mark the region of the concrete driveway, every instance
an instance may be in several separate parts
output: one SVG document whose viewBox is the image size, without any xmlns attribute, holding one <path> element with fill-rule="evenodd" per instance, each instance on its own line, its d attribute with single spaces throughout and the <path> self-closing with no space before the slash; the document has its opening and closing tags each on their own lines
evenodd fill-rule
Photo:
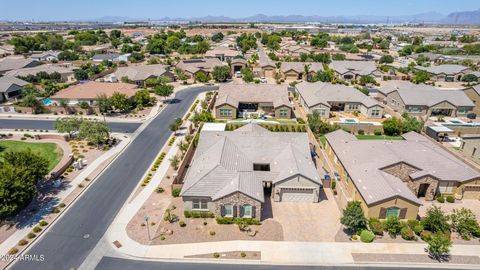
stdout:
<svg viewBox="0 0 480 270">
<path fill-rule="evenodd" d="M 284 241 L 318 241 L 331 242 L 335 241 L 335 237 L 341 226 L 339 221 L 341 213 L 334 199 L 330 189 L 325 189 L 325 193 L 321 193 L 321 201 L 318 203 L 306 203 L 284 202 L 272 202 L 272 211 L 273 219 L 277 221 L 283 226 Z"/>
</svg>

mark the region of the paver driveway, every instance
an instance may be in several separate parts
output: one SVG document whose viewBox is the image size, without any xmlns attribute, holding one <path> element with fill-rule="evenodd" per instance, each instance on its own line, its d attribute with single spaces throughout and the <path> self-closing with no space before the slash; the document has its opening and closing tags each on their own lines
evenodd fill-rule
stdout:
<svg viewBox="0 0 480 270">
<path fill-rule="evenodd" d="M 341 214 L 334 199 L 330 189 L 325 189 L 325 193 L 321 193 L 321 201 L 317 203 L 278 202 L 272 202 L 272 209 L 273 219 L 277 221 L 283 226 L 284 241 L 320 241 L 331 242 L 335 241 L 335 236 L 341 227 L 339 220 Z"/>
</svg>

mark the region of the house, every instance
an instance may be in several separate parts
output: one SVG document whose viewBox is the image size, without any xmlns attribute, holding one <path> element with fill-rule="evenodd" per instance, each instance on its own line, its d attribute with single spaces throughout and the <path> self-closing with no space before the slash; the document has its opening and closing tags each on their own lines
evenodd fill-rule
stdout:
<svg viewBox="0 0 480 270">
<path fill-rule="evenodd" d="M 474 104 L 475 106 L 473 109 L 473 113 L 477 114 L 475 115 L 480 115 L 480 85 L 475 85 L 466 88 L 462 90 Z"/>
<path fill-rule="evenodd" d="M 291 81 L 300 80 L 304 79 L 305 75 L 305 66 L 308 66 L 308 71 L 307 78 L 312 78 L 318 72 L 323 71 L 323 64 L 316 62 L 282 62 L 280 67 L 280 71 L 282 78 L 286 81 Z"/>
<path fill-rule="evenodd" d="M 233 131 L 202 131 L 199 138 L 198 145 L 191 165 L 186 174 L 180 196 L 183 198 L 184 211 L 211 211 L 218 217 L 244 217 L 261 219 L 261 210 L 266 200 L 272 199 L 277 202 L 318 202 L 320 190 L 322 185 L 311 156 L 308 137 L 307 133 L 287 132 L 271 132 L 255 124 L 248 124 Z"/>
<path fill-rule="evenodd" d="M 298 45 L 293 45 L 287 44 L 281 48 L 281 54 L 285 56 L 295 57 L 299 57 L 302 54 L 309 54 L 312 52 L 312 48 L 310 46 Z"/>
<path fill-rule="evenodd" d="M 357 89 L 343 85 L 320 82 L 311 83 L 307 82 L 302 82 L 295 86 L 300 106 L 302 106 L 307 113 L 313 113 L 313 111 L 317 111 L 322 118 L 330 118 L 330 112 L 338 111 L 343 112 L 360 112 L 364 117 L 371 118 L 382 118 L 384 111 L 383 106 Z"/>
<path fill-rule="evenodd" d="M 372 76 L 378 78 L 380 78 L 382 75 L 380 71 L 378 71 L 376 65 L 374 61 L 336 61 L 334 60 L 328 65 L 336 72 L 337 76 L 344 80 L 350 81 L 359 79 L 363 76 Z"/>
<path fill-rule="evenodd" d="M 17 77 L 25 77 L 31 75 L 35 75 L 41 72 L 44 72 L 50 75 L 54 73 L 59 73 L 61 77 L 61 82 L 71 82 L 75 81 L 74 73 L 73 68 L 66 66 L 62 65 L 46 64 L 33 67 L 23 68 L 13 70 L 6 72 L 6 75 Z"/>
<path fill-rule="evenodd" d="M 20 79 L 16 78 L 15 77 L 6 75 L 7 76 L 4 76 L 0 77 L 0 102 L 2 102 L 13 99 L 21 95 L 22 90 L 24 86 L 28 85 L 29 83 Z"/>
<path fill-rule="evenodd" d="M 197 59 L 181 60 L 176 66 L 176 68 L 178 68 L 184 72 L 190 79 L 194 79 L 197 73 L 201 72 L 208 76 L 213 70 L 216 66 L 224 66 L 225 64 L 221 62 L 218 58 L 207 58 L 203 59 Z"/>
<path fill-rule="evenodd" d="M 42 64 L 39 61 L 30 59 L 12 57 L 8 57 L 1 60 L 0 61 L 0 75 L 2 75 L 11 70 L 14 70 L 22 68 L 34 67 Z"/>
<path fill-rule="evenodd" d="M 262 77 L 269 78 L 274 78 L 276 74 L 276 65 L 266 54 L 263 47 L 259 45 L 258 52 L 259 60 L 260 74 Z"/>
<path fill-rule="evenodd" d="M 433 76 L 432 79 L 436 81 L 441 81 L 450 82 L 461 81 L 464 75 L 471 73 L 471 69 L 465 66 L 453 64 L 444 64 L 442 65 L 435 65 L 427 67 L 420 66 L 416 66 L 415 69 L 425 71 Z"/>
<path fill-rule="evenodd" d="M 247 67 L 248 65 L 246 60 L 242 58 L 235 58 L 231 60 L 231 65 L 230 63 L 231 69 L 231 73 L 234 74 L 237 72 L 240 72 L 242 69 Z"/>
<path fill-rule="evenodd" d="M 60 51 L 44 51 L 46 52 L 35 53 L 31 55 L 30 54 L 30 59 L 38 61 L 50 61 L 48 62 L 54 61 L 58 61 L 58 55 L 62 52 Z"/>
<path fill-rule="evenodd" d="M 101 96 L 111 97 L 115 93 L 125 94 L 130 98 L 134 97 L 135 94 L 138 90 L 137 85 L 126 83 L 105 83 L 101 82 L 89 81 L 89 82 L 72 85 L 65 89 L 61 90 L 54 95 L 50 97 L 53 103 L 54 104 L 59 105 L 63 101 L 70 105 L 75 105 L 83 101 L 87 102 L 89 105 L 94 106 L 96 105 L 96 100 Z"/>
<path fill-rule="evenodd" d="M 440 115 L 456 117 L 459 116 L 465 116 L 472 111 L 475 105 L 463 91 L 459 90 L 441 90 L 432 86 L 423 84 L 415 84 L 403 81 L 399 81 L 384 86 L 378 89 L 377 97 L 394 110 L 402 114 L 405 112 L 413 116 L 427 117 Z"/>
<path fill-rule="evenodd" d="M 347 202 L 355 200 L 359 200 L 367 218 L 380 218 L 397 217 L 401 219 L 416 219 L 421 202 L 420 198 L 429 201 L 433 200 L 437 194 L 452 195 L 458 199 L 465 198 L 480 198 L 480 173 L 463 162 L 446 150 L 437 145 L 429 139 L 415 132 L 410 132 L 402 135 L 404 140 L 391 141 L 377 140 L 358 140 L 354 135 L 341 130 L 325 134 L 326 139 L 325 150 L 334 167 L 338 177 L 336 186 L 339 191 L 340 201 Z"/>
<path fill-rule="evenodd" d="M 460 148 L 463 153 L 464 154 L 472 158 L 472 159 L 479 160 L 480 158 L 480 135 L 476 134 L 464 134 L 461 136 L 462 142 Z"/>
<path fill-rule="evenodd" d="M 221 119 L 234 119 L 239 117 L 248 118 L 250 117 L 255 118 L 265 116 L 269 116 L 284 119 L 288 119 L 292 117 L 292 106 L 288 96 L 287 85 L 251 84 L 221 84 L 218 91 L 218 95 L 215 104 L 215 117 Z"/>
<path fill-rule="evenodd" d="M 114 62 L 118 62 L 122 61 L 127 62 L 130 55 L 131 54 L 123 54 L 121 55 L 117 53 L 109 53 L 107 54 L 96 54 L 92 57 L 92 61 L 98 63 L 105 61 Z"/>
<path fill-rule="evenodd" d="M 160 64 L 156 64 L 152 65 L 132 65 L 125 67 L 120 67 L 112 74 L 106 75 L 105 81 L 114 82 L 122 81 L 122 78 L 128 78 L 129 81 L 131 81 L 140 86 L 143 86 L 145 81 L 150 78 L 156 78 L 162 76 L 168 77 L 172 81 L 176 80 L 174 74 L 167 69 L 167 66 Z"/>
<path fill-rule="evenodd" d="M 222 46 L 220 46 L 210 50 L 205 53 L 205 58 L 217 58 L 221 61 L 224 61 L 231 60 L 235 57 L 240 55 L 240 52 L 231 48 Z"/>
</svg>

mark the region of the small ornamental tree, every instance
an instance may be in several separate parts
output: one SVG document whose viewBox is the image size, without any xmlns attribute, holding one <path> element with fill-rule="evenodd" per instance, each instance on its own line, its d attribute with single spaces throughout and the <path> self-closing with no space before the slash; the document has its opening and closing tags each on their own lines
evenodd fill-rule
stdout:
<svg viewBox="0 0 480 270">
<path fill-rule="evenodd" d="M 54 128 L 59 132 L 64 133 L 68 133 L 69 137 L 71 138 L 75 133 L 79 131 L 80 125 L 82 124 L 83 120 L 82 118 L 74 117 L 65 117 L 61 118 L 58 118 L 55 123 Z"/>
<path fill-rule="evenodd" d="M 442 233 L 438 232 L 434 233 L 428 241 L 428 245 L 427 250 L 429 254 L 429 256 L 436 260 L 441 261 L 447 260 L 449 256 L 450 248 L 452 245 L 452 241 L 446 236 Z"/>
<path fill-rule="evenodd" d="M 426 210 L 426 215 L 425 217 L 421 222 L 425 229 L 435 233 L 436 232 L 446 232 L 450 231 L 450 226 L 448 222 L 448 216 L 442 211 L 440 207 L 434 206 L 431 207 Z"/>
<path fill-rule="evenodd" d="M 357 233 L 367 228 L 367 220 L 364 215 L 364 213 L 361 207 L 361 202 L 357 201 L 352 201 L 343 211 L 343 215 L 340 220 L 341 224 L 345 226 L 347 229 L 351 230 L 356 233 Z"/>
<path fill-rule="evenodd" d="M 227 66 L 215 66 L 212 72 L 212 76 L 215 81 L 220 82 L 225 82 L 230 76 L 230 68 Z"/>
</svg>

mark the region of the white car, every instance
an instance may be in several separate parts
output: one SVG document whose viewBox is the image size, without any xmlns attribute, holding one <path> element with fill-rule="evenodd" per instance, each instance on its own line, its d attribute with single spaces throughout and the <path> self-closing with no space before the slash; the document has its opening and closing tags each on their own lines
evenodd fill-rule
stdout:
<svg viewBox="0 0 480 270">
<path fill-rule="evenodd" d="M 236 71 L 235 73 L 235 77 L 237 78 L 241 78 L 242 76 L 241 72 L 240 71 Z"/>
<path fill-rule="evenodd" d="M 267 81 L 265 77 L 261 77 L 260 80 L 261 83 L 267 83 Z"/>
</svg>

